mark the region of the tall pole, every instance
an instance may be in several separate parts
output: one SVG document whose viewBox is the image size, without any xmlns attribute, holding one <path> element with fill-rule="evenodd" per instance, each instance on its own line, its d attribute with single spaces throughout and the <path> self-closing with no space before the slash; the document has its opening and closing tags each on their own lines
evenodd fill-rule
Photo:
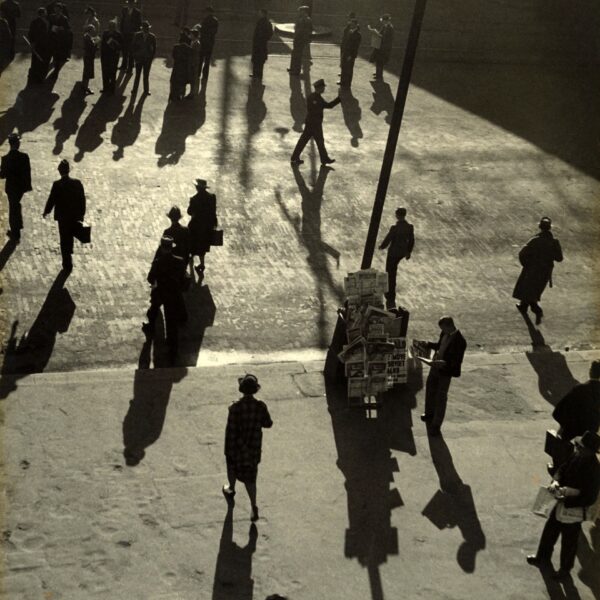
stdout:
<svg viewBox="0 0 600 600">
<path fill-rule="evenodd" d="M 415 0 L 415 6 L 396 97 L 385 150 L 377 189 L 362 260 L 361 269 L 367 269 L 371 266 L 384 205 L 401 125 L 410 81 L 427 0 Z"/>
</svg>

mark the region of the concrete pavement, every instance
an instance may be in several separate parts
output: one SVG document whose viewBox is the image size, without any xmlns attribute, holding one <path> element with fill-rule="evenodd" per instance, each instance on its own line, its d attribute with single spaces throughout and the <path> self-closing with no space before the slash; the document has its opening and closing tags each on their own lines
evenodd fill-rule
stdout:
<svg viewBox="0 0 600 600">
<path fill-rule="evenodd" d="M 4 593 L 10 599 L 261 600 L 275 592 L 292 600 L 421 598 L 425 600 L 474 598 L 529 599 L 600 598 L 600 535 L 586 524 L 572 583 L 562 587 L 525 563 L 525 553 L 534 550 L 544 522 L 529 511 L 538 485 L 547 481 L 543 441 L 553 403 L 575 382 L 586 379 L 589 362 L 598 352 L 569 352 L 562 355 L 543 350 L 529 354 L 467 354 L 463 377 L 452 384 L 443 438 L 428 439 L 419 417 L 423 404 L 423 378 L 419 371 L 411 371 L 411 384 L 389 395 L 377 419 L 366 420 L 361 410 L 348 409 L 336 390 L 324 386 L 320 362 L 235 365 L 199 368 L 121 370 L 36 374 L 2 383 L 3 442 L 2 467 L 6 484 L 3 525 Z M 229 513 L 219 488 L 224 481 L 223 436 L 228 404 L 238 397 L 236 377 L 247 371 L 257 373 L 263 387 L 258 396 L 267 402 L 275 423 L 266 433 L 259 477 L 260 521 L 252 529 L 245 490 L 239 488 L 234 511 Z M 123 439 L 146 446 L 145 457 L 137 467 L 124 466 Z"/>
</svg>

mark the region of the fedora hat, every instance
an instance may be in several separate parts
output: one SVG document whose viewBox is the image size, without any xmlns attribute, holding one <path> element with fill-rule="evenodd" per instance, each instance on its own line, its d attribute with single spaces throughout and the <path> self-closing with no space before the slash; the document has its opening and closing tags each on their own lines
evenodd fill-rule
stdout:
<svg viewBox="0 0 600 600">
<path fill-rule="evenodd" d="M 207 181 L 204 179 L 197 178 L 196 181 L 196 186 L 199 187 L 204 188 L 208 188 L 211 186 L 208 186 Z"/>
<path fill-rule="evenodd" d="M 241 393 L 248 394 L 253 394 L 259 391 L 261 387 L 256 376 L 252 374 L 246 374 L 244 377 L 238 378 L 239 390 Z"/>
</svg>

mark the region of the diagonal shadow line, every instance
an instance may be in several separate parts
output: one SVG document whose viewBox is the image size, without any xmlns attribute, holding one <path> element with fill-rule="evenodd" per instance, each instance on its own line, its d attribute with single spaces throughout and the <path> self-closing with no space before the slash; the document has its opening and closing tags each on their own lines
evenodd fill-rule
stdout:
<svg viewBox="0 0 600 600">
<path fill-rule="evenodd" d="M 11 256 L 14 252 L 18 244 L 12 239 L 10 239 L 5 242 L 5 244 L 0 252 L 0 271 L 2 271 L 6 265 Z"/>
</svg>

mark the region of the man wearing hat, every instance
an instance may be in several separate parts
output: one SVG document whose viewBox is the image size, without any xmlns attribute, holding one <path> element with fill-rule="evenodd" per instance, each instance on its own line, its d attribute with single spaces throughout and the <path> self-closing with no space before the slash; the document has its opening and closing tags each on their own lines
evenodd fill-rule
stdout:
<svg viewBox="0 0 600 600">
<path fill-rule="evenodd" d="M 256 500 L 257 494 L 256 484 L 258 465 L 261 459 L 262 441 L 262 428 L 271 428 L 273 423 L 265 403 L 255 398 L 254 394 L 261 390 L 256 375 L 247 374 L 238 379 L 239 391 L 244 395 L 229 407 L 229 411 L 225 436 L 225 451 L 227 470 L 228 485 L 223 486 L 222 491 L 228 501 L 232 503 L 235 495 L 235 485 L 237 480 L 242 481 L 245 485 L 251 504 L 251 521 L 257 521 L 259 516 Z"/>
<path fill-rule="evenodd" d="M 61 178 L 53 183 L 43 214 L 44 219 L 54 209 L 54 218 L 58 223 L 63 270 L 71 271 L 73 267 L 72 259 L 74 235 L 79 223 L 84 220 L 86 209 L 86 201 L 84 189 L 81 181 L 70 177 L 70 166 L 68 161 L 63 158 L 57 167 Z"/>
<path fill-rule="evenodd" d="M 394 29 L 391 22 L 391 15 L 387 14 L 383 14 L 380 18 L 380 23 L 378 28 L 367 26 L 372 35 L 374 40 L 377 40 L 377 43 L 373 45 L 373 50 L 370 61 L 375 63 L 376 67 L 376 71 L 372 79 L 380 82 L 383 78 L 383 68 L 390 58 L 393 45 Z"/>
<path fill-rule="evenodd" d="M 6 234 L 15 242 L 19 243 L 23 224 L 21 202 L 23 194 L 32 190 L 31 181 L 30 161 L 27 154 L 19 150 L 20 146 L 20 136 L 16 133 L 11 133 L 8 137 L 10 149 L 8 153 L 2 157 L 0 165 L 0 178 L 5 179 L 5 191 L 8 199 L 9 209 L 9 229 Z"/>
<path fill-rule="evenodd" d="M 100 58 L 103 84 L 102 92 L 106 94 L 114 94 L 116 87 L 116 76 L 119 59 L 123 46 L 123 38 L 121 34 L 117 29 L 117 25 L 115 20 L 108 21 L 108 29 L 103 32 L 101 40 Z"/>
<path fill-rule="evenodd" d="M 312 36 L 313 26 L 312 21 L 309 14 L 310 10 L 308 6 L 300 6 L 298 9 L 299 16 L 295 24 L 292 51 L 291 53 L 290 66 L 287 70 L 291 76 L 300 76 L 302 59 L 306 48 L 308 51 L 308 55 L 310 55 L 310 44 Z"/>
<path fill-rule="evenodd" d="M 552 576 L 557 579 L 567 579 L 574 564 L 581 524 L 585 518 L 585 509 L 595 503 L 600 489 L 600 465 L 597 455 L 600 449 L 600 436 L 589 430 L 581 438 L 577 439 L 575 453 L 558 470 L 551 484 L 548 488 L 558 501 L 545 524 L 536 554 L 527 556 L 528 563 L 541 568 L 550 566 L 554 546 L 561 535 L 560 569 Z"/>
<path fill-rule="evenodd" d="M 268 17 L 266 9 L 259 9 L 259 17 L 254 29 L 251 58 L 252 66 L 252 73 L 251 77 L 262 81 L 264 65 L 268 58 L 268 43 L 273 35 L 273 26 Z"/>
<path fill-rule="evenodd" d="M 202 80 L 207 82 L 214 47 L 219 24 L 218 20 L 214 15 L 214 10 L 212 6 L 205 7 L 206 15 L 201 24 L 200 37 L 200 68 L 202 75 Z"/>
<path fill-rule="evenodd" d="M 183 285 L 185 264 L 183 260 L 173 254 L 174 242 L 173 237 L 163 236 L 151 266 L 147 279 L 152 287 L 150 299 L 150 306 L 147 312 L 148 323 L 142 323 L 142 330 L 149 338 L 154 334 L 155 322 L 163 305 L 166 330 L 166 340 L 169 351 L 169 357 L 173 361 L 178 353 L 178 326 L 187 320 L 187 314 L 183 297 Z"/>
<path fill-rule="evenodd" d="M 190 250 L 190 241 L 188 228 L 180 223 L 182 216 L 180 208 L 174 205 L 170 209 L 166 215 L 171 220 L 171 226 L 164 230 L 163 237 L 170 237 L 174 240 L 173 255 L 182 259 L 185 268 L 189 262 Z"/>
<path fill-rule="evenodd" d="M 522 270 L 514 288 L 513 297 L 520 301 L 516 308 L 525 316 L 529 307 L 536 316 L 536 324 L 540 324 L 544 313 L 538 303 L 548 282 L 552 288 L 552 275 L 554 262 L 561 262 L 563 258 L 561 246 L 558 240 L 554 238 L 551 230 L 552 220 L 548 217 L 542 217 L 539 224 L 540 233 L 531 238 L 519 253 L 519 260 L 522 266 Z"/>
<path fill-rule="evenodd" d="M 345 31 L 345 35 L 341 47 L 341 75 L 338 84 L 343 88 L 349 89 L 352 83 L 354 66 L 362 38 L 357 18 L 352 18 Z"/>
<path fill-rule="evenodd" d="M 143 72 L 143 91 L 144 95 L 150 95 L 149 86 L 149 76 L 150 70 L 156 51 L 156 38 L 154 34 L 150 32 L 151 26 L 148 21 L 142 21 L 141 30 L 135 33 L 131 46 L 131 52 L 135 65 L 135 76 L 133 88 L 133 94 L 137 93 L 141 73 Z"/>
<path fill-rule="evenodd" d="M 323 111 L 334 107 L 342 101 L 339 96 L 330 102 L 325 101 L 322 96 L 326 86 L 323 79 L 319 79 L 313 85 L 315 91 L 308 96 L 307 101 L 307 114 L 303 131 L 291 156 L 291 161 L 292 165 L 298 165 L 305 162 L 299 158 L 308 141 L 312 138 L 316 142 L 319 152 L 321 164 L 325 166 L 334 163 L 335 159 L 330 158 L 325 147 L 322 124 L 323 122 Z"/>
<path fill-rule="evenodd" d="M 205 271 L 205 254 L 210 251 L 212 231 L 217 227 L 216 196 L 208 191 L 207 181 L 203 179 L 196 179 L 196 185 L 197 193 L 191 198 L 188 206 L 187 213 L 191 218 L 188 224 L 190 235 L 190 252 L 193 260 L 193 256 L 198 256 L 200 264 L 195 268 L 199 276 Z"/>
<path fill-rule="evenodd" d="M 129 72 L 133 71 L 134 61 L 131 49 L 132 42 L 135 34 L 141 29 L 142 21 L 142 14 L 140 10 L 136 5 L 136 0 L 127 0 L 127 4 L 122 9 L 120 21 L 120 31 L 122 38 L 122 61 L 119 69 Z"/>
</svg>

